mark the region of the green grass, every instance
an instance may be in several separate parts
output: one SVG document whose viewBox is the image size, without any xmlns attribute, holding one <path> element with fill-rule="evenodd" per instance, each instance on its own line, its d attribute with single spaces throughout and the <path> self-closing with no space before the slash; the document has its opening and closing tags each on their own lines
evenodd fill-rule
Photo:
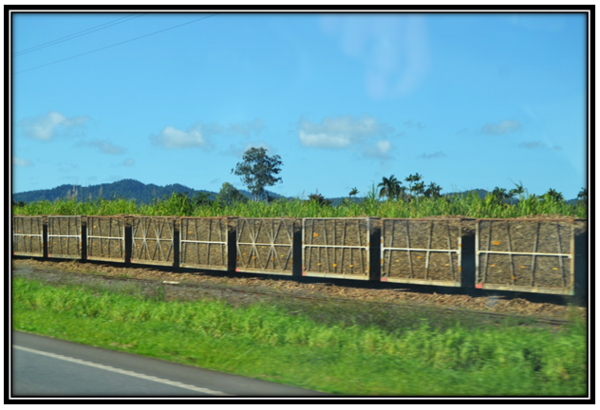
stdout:
<svg viewBox="0 0 600 410">
<path fill-rule="evenodd" d="M 344 320 L 334 316 L 326 320 L 316 320 L 315 315 L 291 304 L 287 309 L 276 303 L 262 303 L 235 307 L 218 300 L 206 300 L 190 302 L 165 301 L 160 287 L 151 294 L 133 286 L 122 286 L 119 292 L 98 286 L 70 285 L 51 286 L 38 281 L 18 277 L 13 280 L 13 329 L 46 335 L 96 346 L 135 353 L 196 366 L 343 395 L 384 396 L 463 396 L 571 396 L 586 395 L 586 326 L 579 321 L 557 332 L 542 328 L 501 325 L 470 327 L 448 322 L 440 327 L 422 317 L 412 326 L 389 327 L 373 325 L 377 320 Z"/>
<path fill-rule="evenodd" d="M 79 202 L 75 199 L 65 200 L 33 202 L 24 206 L 13 206 L 13 214 L 18 215 L 101 215 L 134 214 L 152 216 L 194 216 L 203 217 L 226 216 L 255 217 L 294 217 L 298 218 L 319 217 L 348 217 L 367 216 L 391 218 L 412 218 L 443 215 L 451 216 L 456 215 L 477 218 L 512 218 L 521 216 L 553 214 L 570 216 L 583 219 L 587 218 L 587 207 L 585 203 L 570 205 L 563 201 L 532 196 L 522 197 L 518 204 L 510 205 L 498 202 L 490 195 L 482 200 L 474 194 L 469 196 L 457 198 L 447 201 L 443 198 L 421 198 L 417 201 L 408 202 L 398 201 L 379 201 L 373 193 L 357 203 L 350 202 L 337 206 L 321 205 L 315 201 L 305 201 L 298 199 L 280 199 L 268 203 L 252 201 L 230 205 L 217 201 L 209 205 L 194 206 L 188 197 L 174 194 L 170 198 L 156 201 L 150 205 L 138 204 L 133 200 L 118 199 L 112 200 L 101 199 L 90 202 Z"/>
</svg>

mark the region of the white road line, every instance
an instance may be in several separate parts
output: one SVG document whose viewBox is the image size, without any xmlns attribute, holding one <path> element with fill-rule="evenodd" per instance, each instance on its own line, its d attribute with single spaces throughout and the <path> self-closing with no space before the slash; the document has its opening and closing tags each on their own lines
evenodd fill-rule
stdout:
<svg viewBox="0 0 600 410">
<path fill-rule="evenodd" d="M 79 364 L 106 370 L 130 376 L 178 387 L 207 394 L 218 396 L 231 396 L 231 395 L 221 392 L 169 380 L 134 372 L 90 362 L 48 352 L 41 351 L 20 346 L 13 345 L 12 347 L 21 350 L 46 356 Z"/>
</svg>

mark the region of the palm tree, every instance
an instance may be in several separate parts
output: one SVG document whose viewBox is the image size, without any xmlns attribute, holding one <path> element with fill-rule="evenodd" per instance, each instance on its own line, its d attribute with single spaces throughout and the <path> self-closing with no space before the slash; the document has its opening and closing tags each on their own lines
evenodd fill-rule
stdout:
<svg viewBox="0 0 600 410">
<path fill-rule="evenodd" d="M 391 200 L 398 197 L 398 196 L 403 189 L 401 187 L 401 183 L 396 179 L 394 175 L 391 175 L 390 178 L 383 177 L 382 182 L 376 187 L 381 187 L 379 194 L 379 198 L 387 196 L 388 200 Z"/>
<path fill-rule="evenodd" d="M 406 194 L 406 187 L 400 185 L 399 188 L 399 190 L 396 196 L 397 200 L 398 199 L 406 200 L 407 195 Z"/>
<path fill-rule="evenodd" d="M 423 181 L 417 183 L 415 183 L 412 188 L 412 191 L 414 191 L 417 202 L 417 206 L 418 206 L 419 200 L 419 196 L 424 194 L 425 189 L 425 185 Z"/>
<path fill-rule="evenodd" d="M 496 201 L 502 203 L 509 198 L 510 198 L 510 194 L 506 192 L 506 188 L 502 188 L 496 187 L 492 192 L 491 194 Z"/>
<path fill-rule="evenodd" d="M 415 186 L 413 186 L 413 183 L 417 183 L 418 182 L 422 179 L 422 175 L 419 175 L 417 172 L 416 174 L 412 174 L 405 178 L 405 181 L 409 183 L 409 190 L 411 194 L 412 195 L 415 190 Z"/>
<path fill-rule="evenodd" d="M 356 187 L 353 187 L 349 194 L 350 199 L 353 196 L 357 195 L 359 191 L 358 191 Z"/>
<path fill-rule="evenodd" d="M 554 200 L 558 202 L 559 202 L 564 200 L 562 194 L 563 193 L 560 193 L 551 188 L 544 194 L 544 199 L 547 200 Z"/>
<path fill-rule="evenodd" d="M 577 200 L 583 202 L 587 202 L 587 188 L 581 188 L 581 189 L 577 196 Z"/>
<path fill-rule="evenodd" d="M 511 189 L 508 194 L 511 198 L 515 195 L 519 195 L 519 200 L 523 199 L 522 198 L 522 194 L 526 193 L 525 192 L 525 190 L 520 180 L 518 185 L 515 183 L 516 188 L 515 189 Z"/>
<path fill-rule="evenodd" d="M 440 193 L 442 188 L 440 186 L 433 182 L 432 181 L 424 192 L 425 197 L 429 198 L 431 197 L 435 198 L 439 198 L 441 196 Z"/>
<path fill-rule="evenodd" d="M 423 181 L 416 183 L 413 187 L 413 189 L 416 195 L 420 195 L 424 194 L 425 189 L 425 185 Z"/>
</svg>

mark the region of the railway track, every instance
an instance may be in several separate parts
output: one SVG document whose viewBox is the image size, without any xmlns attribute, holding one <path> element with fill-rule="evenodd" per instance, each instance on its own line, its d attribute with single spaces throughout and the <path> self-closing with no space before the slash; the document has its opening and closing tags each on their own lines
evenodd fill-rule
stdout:
<svg viewBox="0 0 600 410">
<path fill-rule="evenodd" d="M 230 292 L 243 295 L 277 298 L 293 298 L 297 300 L 304 300 L 331 303 L 345 303 L 357 305 L 374 306 L 417 310 L 425 308 L 434 309 L 439 312 L 444 312 L 459 315 L 467 315 L 471 317 L 479 317 L 483 320 L 512 320 L 529 324 L 541 324 L 559 327 L 569 324 L 569 320 L 545 317 L 520 315 L 506 313 L 481 311 L 477 310 L 448 307 L 434 306 L 430 304 L 418 304 L 405 302 L 399 303 L 365 300 L 360 300 L 335 296 L 325 296 L 309 295 L 291 292 L 277 292 L 261 290 L 244 289 L 228 286 L 209 284 L 201 284 L 176 281 L 170 281 L 151 279 L 126 277 L 115 275 L 93 274 L 93 277 L 109 281 L 119 281 L 135 283 L 146 283 L 152 285 L 160 285 L 169 287 Z"/>
</svg>

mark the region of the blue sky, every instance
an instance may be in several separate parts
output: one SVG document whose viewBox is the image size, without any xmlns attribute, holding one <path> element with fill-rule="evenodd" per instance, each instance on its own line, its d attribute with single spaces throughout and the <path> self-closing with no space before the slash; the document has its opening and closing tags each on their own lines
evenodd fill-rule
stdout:
<svg viewBox="0 0 600 410">
<path fill-rule="evenodd" d="M 586 183 L 586 65 L 586 18 L 585 14 L 220 14 L 193 22 L 209 14 L 17 14 L 13 16 L 13 88 L 12 115 L 13 192 L 47 189 L 63 184 L 95 185 L 129 178 L 160 185 L 176 183 L 217 192 L 225 181 L 244 189 L 242 182 L 231 171 L 249 147 L 264 147 L 283 159 L 282 183 L 269 189 L 285 196 L 306 196 L 317 191 L 327 197 L 347 196 L 354 186 L 362 197 L 372 185 L 393 174 L 402 180 L 414 172 L 441 186 L 443 193 L 473 189 L 513 188 L 520 180 L 530 193 L 541 194 L 552 188 L 573 199 Z"/>
</svg>

